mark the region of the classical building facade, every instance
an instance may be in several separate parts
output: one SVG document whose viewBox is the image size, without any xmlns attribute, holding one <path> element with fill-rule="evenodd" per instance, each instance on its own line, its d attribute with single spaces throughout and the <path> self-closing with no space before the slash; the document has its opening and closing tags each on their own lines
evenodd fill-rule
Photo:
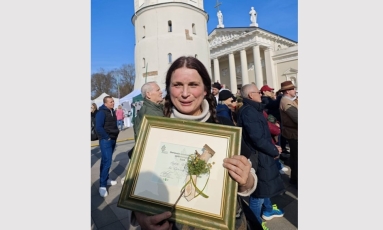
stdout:
<svg viewBox="0 0 383 230">
<path fill-rule="evenodd" d="M 174 60 L 183 55 L 197 57 L 210 71 L 210 58 L 207 28 L 207 22 L 208 16 L 203 7 L 203 0 L 135 0 L 135 13 L 132 17 L 132 22 L 135 27 L 135 36 L 136 40 L 135 49 L 135 66 L 136 76 L 134 89 L 140 89 L 143 84 L 147 81 L 156 81 L 159 85 L 161 89 L 165 89 L 165 81 L 166 73 L 169 67 Z"/>
<path fill-rule="evenodd" d="M 143 84 L 148 81 L 156 81 L 162 90 L 165 89 L 165 79 L 167 70 L 173 61 L 183 55 L 196 57 L 206 66 L 213 81 L 218 81 L 234 92 L 242 85 L 253 82 L 260 88 L 263 84 L 267 84 L 275 89 L 279 89 L 280 83 L 286 80 L 292 80 L 298 87 L 298 47 L 296 42 L 258 27 L 256 11 L 251 6 L 249 27 L 243 27 L 225 28 L 223 21 L 223 13 L 218 9 L 217 15 L 219 24 L 208 36 L 207 27 L 208 14 L 204 10 L 203 0 L 134 0 L 135 13 L 132 17 L 132 22 L 135 27 L 135 67 L 136 75 L 134 89 L 140 89 Z"/>
<path fill-rule="evenodd" d="M 280 83 L 287 80 L 292 80 L 297 87 L 298 85 L 298 47 L 297 42 L 265 30 L 255 26 L 250 27 L 222 28 L 217 28 L 212 31 L 208 38 L 210 46 L 210 51 L 212 78 L 215 82 L 219 82 L 226 85 L 232 92 L 236 92 L 242 85 L 254 82 L 259 88 L 266 84 L 273 88 L 280 89 Z"/>
</svg>

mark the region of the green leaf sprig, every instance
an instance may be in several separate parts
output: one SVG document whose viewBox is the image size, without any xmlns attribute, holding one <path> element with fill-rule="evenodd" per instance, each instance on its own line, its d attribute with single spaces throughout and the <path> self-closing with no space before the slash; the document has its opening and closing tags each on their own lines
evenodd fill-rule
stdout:
<svg viewBox="0 0 383 230">
<path fill-rule="evenodd" d="M 199 175 L 208 173 L 212 167 L 212 165 L 215 163 L 208 163 L 203 160 L 202 160 L 198 157 L 200 156 L 196 150 L 195 154 L 191 154 L 188 158 L 187 165 L 189 174 L 191 175 L 195 175 L 199 176 Z"/>
</svg>

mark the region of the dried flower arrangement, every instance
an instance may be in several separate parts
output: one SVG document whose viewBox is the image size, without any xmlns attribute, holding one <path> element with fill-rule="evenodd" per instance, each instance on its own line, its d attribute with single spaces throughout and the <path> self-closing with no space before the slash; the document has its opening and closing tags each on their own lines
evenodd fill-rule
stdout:
<svg viewBox="0 0 383 230">
<path fill-rule="evenodd" d="M 205 194 L 203 192 L 208 182 L 210 176 L 210 170 L 214 164 L 214 162 L 208 163 L 209 160 L 215 153 L 206 143 L 203 147 L 203 152 L 204 153 L 200 154 L 196 151 L 188 157 L 187 166 L 188 175 L 185 180 L 186 182 L 184 186 L 182 187 L 181 191 L 185 188 L 185 195 L 184 193 L 185 198 L 189 201 L 200 195 L 206 198 L 209 197 Z M 209 177 L 201 191 L 196 185 L 197 177 L 203 174 L 209 174 Z M 198 193 L 196 196 L 196 190 Z"/>
</svg>

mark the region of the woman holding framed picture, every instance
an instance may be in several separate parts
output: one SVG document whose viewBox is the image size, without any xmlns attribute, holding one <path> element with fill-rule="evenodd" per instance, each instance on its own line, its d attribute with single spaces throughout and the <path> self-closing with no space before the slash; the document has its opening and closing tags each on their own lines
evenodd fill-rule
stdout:
<svg viewBox="0 0 383 230">
<path fill-rule="evenodd" d="M 182 56 L 173 62 L 167 72 L 166 79 L 166 88 L 167 94 L 165 98 L 164 111 L 165 117 L 174 118 L 234 126 L 233 122 L 225 118 L 217 116 L 215 105 L 215 98 L 211 92 L 211 80 L 205 66 L 197 59 L 193 57 Z M 235 155 L 229 158 L 225 158 L 223 162 L 223 167 L 227 170 L 229 174 L 238 184 L 238 196 L 248 196 L 256 189 L 257 179 L 255 172 L 248 158 L 251 154 L 244 144 L 242 144 L 241 155 Z M 186 229 L 184 225 L 177 223 L 173 223 L 167 220 L 173 214 L 169 211 L 153 216 L 149 216 L 143 213 L 132 211 L 131 224 L 130 229 L 156 229 Z M 247 223 L 245 215 L 238 209 L 235 225 L 235 230 L 247 230 Z M 238 202 L 237 208 L 241 206 Z"/>
</svg>

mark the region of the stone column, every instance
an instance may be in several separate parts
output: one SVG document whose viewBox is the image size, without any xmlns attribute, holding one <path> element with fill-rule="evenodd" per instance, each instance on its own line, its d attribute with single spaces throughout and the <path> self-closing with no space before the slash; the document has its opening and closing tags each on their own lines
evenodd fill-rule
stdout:
<svg viewBox="0 0 383 230">
<path fill-rule="evenodd" d="M 233 94 L 233 92 L 236 93 L 237 91 L 237 84 L 236 75 L 235 62 L 234 55 L 235 54 L 231 53 L 229 55 L 229 60 L 230 78 L 230 89 Z"/>
<path fill-rule="evenodd" d="M 277 86 L 277 83 L 275 79 L 274 68 L 274 64 L 272 59 L 273 51 L 272 49 L 268 48 L 269 49 L 265 50 L 265 58 L 266 76 L 267 84 L 271 87 L 275 89 L 281 88 L 279 87 L 281 86 Z"/>
<path fill-rule="evenodd" d="M 242 76 L 242 85 L 248 84 L 249 83 L 248 70 L 247 61 L 246 50 L 244 49 L 240 51 L 241 68 Z"/>
<path fill-rule="evenodd" d="M 259 90 L 263 86 L 263 82 L 262 69 L 261 61 L 260 50 L 259 45 L 255 45 L 257 46 L 253 46 L 253 53 L 254 65 L 255 71 L 254 69 L 255 77 L 255 82 Z"/>
<path fill-rule="evenodd" d="M 215 57 L 213 61 L 214 69 L 214 82 L 218 82 L 217 81 L 221 83 L 220 78 L 219 60 L 216 58 Z"/>
</svg>

